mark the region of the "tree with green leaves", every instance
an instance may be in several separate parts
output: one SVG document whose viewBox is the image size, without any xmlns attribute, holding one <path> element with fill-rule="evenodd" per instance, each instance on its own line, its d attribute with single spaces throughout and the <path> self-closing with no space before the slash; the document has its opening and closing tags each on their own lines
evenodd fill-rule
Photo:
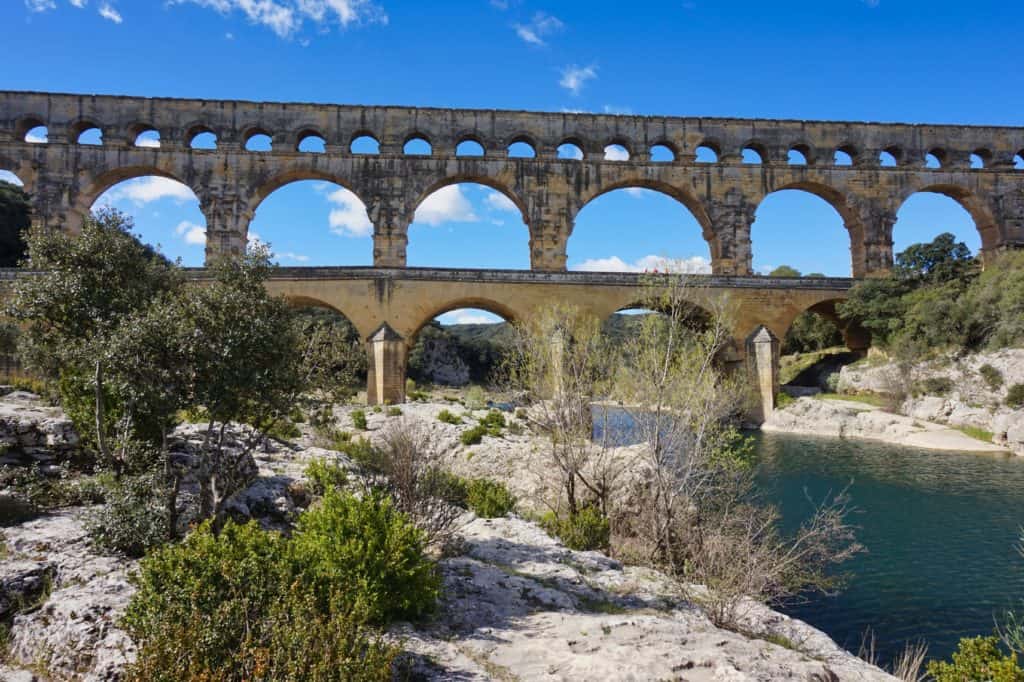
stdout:
<svg viewBox="0 0 1024 682">
<path fill-rule="evenodd" d="M 781 265 L 771 271 L 768 276 L 773 277 L 800 277 L 801 275 L 800 271 L 788 265 Z"/>
<path fill-rule="evenodd" d="M 21 187 L 5 181 L 0 181 L 0 267 L 15 267 L 19 265 L 25 254 L 27 246 L 25 239 L 25 234 L 31 225 L 31 208 L 30 197 Z"/>
</svg>

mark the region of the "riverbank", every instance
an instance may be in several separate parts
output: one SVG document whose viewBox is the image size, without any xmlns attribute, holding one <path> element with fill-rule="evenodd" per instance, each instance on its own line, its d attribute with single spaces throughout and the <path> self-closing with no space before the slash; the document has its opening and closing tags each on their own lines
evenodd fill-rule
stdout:
<svg viewBox="0 0 1024 682">
<path fill-rule="evenodd" d="M 388 635 L 404 646 L 406 659 L 422 680 L 556 679 L 598 679 L 779 680 L 790 679 L 891 680 L 890 676 L 850 654 L 817 629 L 753 602 L 745 610 L 741 633 L 715 627 L 694 597 L 701 588 L 682 585 L 656 571 L 628 566 L 601 553 L 569 550 L 534 523 L 517 516 L 484 520 L 468 512 L 460 518 L 461 547 L 438 563 L 445 587 L 438 612 L 426 622 L 395 626 Z M 117 680 L 135 648 L 117 624 L 135 589 L 127 578 L 136 563 L 95 553 L 81 523 L 87 509 L 75 506 L 5 527 L 0 563 L 4 600 L 33 605 L 11 617 L 4 680 Z M 428 430 L 452 467 L 464 475 L 493 477 L 525 496 L 546 478 L 537 463 L 542 439 L 513 427 L 497 438 L 486 434 L 478 444 L 464 445 L 459 438 L 484 411 L 471 412 L 450 404 L 417 403 L 400 406 L 401 413 L 367 412 L 368 429 L 358 433 L 375 441 L 404 420 L 414 420 Z M 266 527 L 280 527 L 309 505 L 304 468 L 313 460 L 327 458 L 359 476 L 356 465 L 341 453 L 319 447 L 308 425 L 300 425 L 301 435 L 288 443 L 274 442 L 255 454 L 256 478 L 228 504 L 232 516 L 255 519 Z M 436 419 L 443 408 L 466 416 L 462 424 L 447 424 Z M 352 407 L 335 410 L 343 428 L 353 428 Z M 11 424 L 13 432 L 31 432 L 30 424 Z"/>
<path fill-rule="evenodd" d="M 950 426 L 885 411 L 878 407 L 861 402 L 830 398 L 800 397 L 785 407 L 776 409 L 761 426 L 761 431 L 844 438 L 874 440 L 896 445 L 948 451 L 990 453 L 1010 453 L 1009 448 L 972 437 Z"/>
</svg>

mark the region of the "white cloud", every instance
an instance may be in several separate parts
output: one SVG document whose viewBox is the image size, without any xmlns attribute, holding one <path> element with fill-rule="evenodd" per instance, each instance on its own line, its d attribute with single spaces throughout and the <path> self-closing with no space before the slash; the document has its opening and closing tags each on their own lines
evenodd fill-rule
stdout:
<svg viewBox="0 0 1024 682">
<path fill-rule="evenodd" d="M 0 170 L 0 181 L 10 183 L 19 186 L 23 186 L 22 181 L 13 173 L 9 171 L 4 170 Z"/>
<path fill-rule="evenodd" d="M 519 213 L 519 209 L 514 202 L 505 195 L 500 192 L 492 191 L 487 194 L 486 201 L 487 205 L 491 208 L 498 211 L 503 211 Z"/>
<path fill-rule="evenodd" d="M 329 225 L 332 232 L 340 236 L 359 237 L 365 237 L 373 235 L 373 226 L 369 219 L 364 203 L 352 192 L 344 188 L 339 188 L 327 194 L 327 200 L 336 207 L 329 212 Z M 322 191 L 326 191 L 332 186 L 326 184 L 316 186 Z"/>
<path fill-rule="evenodd" d="M 644 188 L 634 187 L 630 187 L 625 189 L 626 193 L 635 198 L 642 198 L 648 194 L 653 192 Z"/>
<path fill-rule="evenodd" d="M 438 190 L 429 196 L 417 207 L 414 218 L 414 222 L 436 226 L 444 222 L 475 222 L 479 219 L 474 212 L 471 204 L 462 191 L 460 185 L 449 185 Z"/>
<path fill-rule="evenodd" d="M 629 154 L 626 149 L 619 145 L 609 145 L 605 147 L 605 160 L 614 161 L 625 161 L 629 159 Z"/>
<path fill-rule="evenodd" d="M 86 0 L 69 0 L 71 5 L 79 9 L 84 8 L 86 4 Z"/>
<path fill-rule="evenodd" d="M 231 41 L 229 40 L 234 40 L 234 34 L 230 32 L 226 32 L 228 33 L 225 33 L 225 39 Z"/>
<path fill-rule="evenodd" d="M 100 16 L 116 24 L 120 24 L 124 21 L 121 15 L 110 3 L 103 3 L 98 10 Z"/>
<path fill-rule="evenodd" d="M 113 201 L 128 200 L 140 205 L 166 198 L 172 198 L 179 202 L 197 199 L 190 188 L 176 181 L 168 178 L 153 176 L 149 176 L 125 182 L 111 190 L 106 195 L 108 200 Z"/>
<path fill-rule="evenodd" d="M 469 309 L 459 309 L 439 316 L 439 320 L 442 325 L 475 324 L 493 324 L 503 322 L 502 318 L 486 311 Z"/>
<path fill-rule="evenodd" d="M 149 137 L 137 139 L 135 146 L 139 147 L 148 148 L 160 148 L 160 140 Z"/>
<path fill-rule="evenodd" d="M 25 0 L 25 5 L 28 10 L 34 12 L 43 12 L 55 9 L 56 5 L 54 0 Z"/>
<path fill-rule="evenodd" d="M 273 255 L 277 258 L 286 261 L 298 262 L 302 263 L 310 261 L 308 256 L 291 252 L 274 253 Z"/>
<path fill-rule="evenodd" d="M 204 246 L 206 242 L 206 231 L 204 227 L 188 221 L 182 221 L 175 227 L 175 233 L 183 238 L 187 244 L 192 245 Z"/>
<path fill-rule="evenodd" d="M 562 69 L 562 76 L 559 82 L 560 86 L 568 90 L 574 95 L 579 94 L 586 82 L 597 77 L 596 69 L 594 66 L 580 67 L 577 65 L 572 65 Z"/>
<path fill-rule="evenodd" d="M 567 156 L 562 158 L 567 158 L 579 160 L 582 160 L 584 156 L 582 149 L 575 145 L 571 144 L 563 145 L 565 147 L 564 152 L 567 152 Z"/>
<path fill-rule="evenodd" d="M 632 115 L 632 110 L 628 107 L 619 107 L 605 104 L 603 107 L 603 111 L 605 114 L 616 115 Z"/>
<path fill-rule="evenodd" d="M 25 141 L 31 143 L 47 143 L 48 139 L 47 135 L 37 135 L 30 133 L 28 133 L 25 138 Z"/>
<path fill-rule="evenodd" d="M 653 255 L 648 255 L 638 259 L 632 263 L 627 263 L 617 256 L 613 256 L 605 258 L 588 259 L 572 267 L 571 270 L 597 272 L 668 272 L 686 274 L 711 274 L 711 265 L 709 259 L 699 256 L 681 259 L 676 259 Z"/>
<path fill-rule="evenodd" d="M 326 32 L 332 24 L 345 28 L 351 25 L 378 23 L 387 24 L 388 18 L 383 9 L 369 0 L 169 0 L 169 4 L 193 4 L 216 11 L 223 15 L 238 11 L 242 12 L 251 23 L 267 27 L 280 37 L 290 38 L 300 31 L 307 20 L 311 22 L 322 32 Z"/>
<path fill-rule="evenodd" d="M 518 36 L 525 42 L 531 44 L 540 46 L 545 44 L 545 38 L 559 31 L 564 27 L 564 23 L 556 17 L 547 14 L 543 12 L 537 12 L 529 23 L 525 24 L 515 24 L 514 27 Z"/>
</svg>

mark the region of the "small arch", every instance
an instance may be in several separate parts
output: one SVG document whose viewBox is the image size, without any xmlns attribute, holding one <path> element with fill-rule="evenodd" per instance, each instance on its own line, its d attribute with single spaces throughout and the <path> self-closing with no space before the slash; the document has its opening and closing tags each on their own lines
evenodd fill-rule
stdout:
<svg viewBox="0 0 1024 682">
<path fill-rule="evenodd" d="M 508 348 L 506 330 L 512 320 L 509 315 L 495 312 L 492 305 L 474 305 L 456 306 L 438 314 L 421 325 L 411 337 L 407 365 L 409 376 L 419 384 L 433 384 L 461 386 L 471 383 L 488 383 L 495 377 L 495 373 L 503 366 Z M 441 372 L 437 368 L 437 363 L 428 360 L 439 353 L 449 358 Z"/>
<path fill-rule="evenodd" d="M 908 190 L 903 196 L 892 232 L 894 254 L 900 252 L 910 244 L 929 241 L 942 232 L 950 232 L 963 241 L 975 252 L 981 249 L 994 249 L 1000 241 L 999 227 L 986 203 L 966 188 L 954 185 L 935 184 Z"/>
<path fill-rule="evenodd" d="M 26 130 L 22 137 L 23 141 L 32 144 L 44 144 L 48 142 L 48 128 L 44 125 L 36 125 Z"/>
<path fill-rule="evenodd" d="M 148 148 L 159 148 L 161 145 L 160 133 L 156 129 L 150 128 L 143 128 L 134 134 L 134 139 L 133 143 L 135 147 Z"/>
<path fill-rule="evenodd" d="M 350 142 L 350 152 L 353 154 L 359 154 L 376 155 L 380 153 L 379 146 L 379 141 L 373 136 L 367 133 L 357 133 Z"/>
<path fill-rule="evenodd" d="M 468 310 L 479 311 L 502 318 L 505 322 L 514 323 L 519 322 L 519 315 L 508 305 L 499 301 L 485 297 L 477 296 L 461 296 L 433 306 L 411 331 L 407 339 L 410 348 L 415 344 L 417 337 L 422 330 L 435 319 L 452 312 L 462 310 Z"/>
<path fill-rule="evenodd" d="M 854 165 L 854 158 L 855 154 L 851 153 L 852 150 L 848 148 L 839 148 L 835 150 L 833 157 L 833 166 L 844 166 L 846 167 Z"/>
<path fill-rule="evenodd" d="M 704 142 L 695 149 L 695 160 L 699 163 L 717 163 L 719 160 L 720 152 L 720 148 L 713 143 L 708 142 Z"/>
<path fill-rule="evenodd" d="M 670 163 L 676 161 L 676 153 L 673 147 L 666 143 L 658 143 L 650 147 L 650 161 L 656 163 Z"/>
<path fill-rule="evenodd" d="M 561 159 L 567 159 L 580 161 L 584 159 L 583 144 L 580 140 L 565 140 L 558 145 L 557 150 L 557 157 Z"/>
<path fill-rule="evenodd" d="M 243 134 L 243 138 L 245 141 L 244 147 L 246 151 L 257 152 L 268 152 L 272 151 L 272 139 L 268 132 L 260 128 L 256 128 L 250 130 Z"/>
<path fill-rule="evenodd" d="M 485 149 L 482 143 L 474 138 L 466 137 L 459 141 L 455 149 L 456 156 L 460 156 L 481 157 L 485 156 Z"/>
<path fill-rule="evenodd" d="M 296 151 L 304 153 L 326 153 L 326 140 L 320 132 L 314 129 L 307 129 L 299 132 L 297 136 Z"/>
<path fill-rule="evenodd" d="M 604 147 L 604 160 L 611 161 L 627 161 L 630 157 L 630 152 L 625 146 L 619 143 L 610 143 Z"/>
<path fill-rule="evenodd" d="M 0 182 L 4 182 L 20 187 L 24 187 L 24 182 L 12 171 L 4 169 L 0 169 Z"/>
<path fill-rule="evenodd" d="M 82 121 L 73 125 L 71 129 L 71 137 L 75 140 L 76 144 L 83 145 L 103 145 L 102 134 L 102 129 L 97 125 L 88 121 Z"/>
<path fill-rule="evenodd" d="M 38 143 L 45 142 L 47 137 L 47 128 L 44 120 L 41 116 L 31 115 L 20 118 L 15 125 L 15 137 L 19 140 L 32 143 Z"/>
<path fill-rule="evenodd" d="M 218 136 L 214 130 L 204 125 L 195 125 L 190 127 L 186 130 L 185 137 L 191 149 L 202 150 L 213 150 L 217 149 L 218 141 Z"/>
<path fill-rule="evenodd" d="M 426 138 L 417 134 L 415 134 L 407 138 L 403 146 L 403 155 L 426 156 L 432 155 L 432 145 Z"/>
<path fill-rule="evenodd" d="M 979 149 L 970 154 L 969 160 L 970 169 L 982 169 L 987 168 L 991 160 L 992 156 L 990 151 L 986 149 Z"/>
<path fill-rule="evenodd" d="M 947 155 L 945 151 L 939 148 L 935 148 L 926 153 L 925 158 L 925 168 L 936 169 L 942 168 L 945 164 L 947 159 Z"/>
<path fill-rule="evenodd" d="M 787 163 L 790 165 L 809 165 L 809 148 L 804 145 L 799 145 L 791 148 L 787 154 Z"/>
<path fill-rule="evenodd" d="M 533 143 L 523 138 L 518 138 L 511 142 L 507 148 L 507 154 L 509 158 L 536 158 L 536 150 Z"/>
<path fill-rule="evenodd" d="M 897 167 L 902 156 L 901 150 L 894 147 L 890 147 L 879 152 L 879 163 L 881 167 Z"/>
<path fill-rule="evenodd" d="M 1013 158 L 1014 166 L 1013 166 L 1015 170 L 1024 170 L 1024 149 L 1016 154 Z"/>
<path fill-rule="evenodd" d="M 742 159 L 742 163 L 747 164 L 763 164 L 767 156 L 764 147 L 757 143 L 752 142 L 747 144 L 741 149 Z"/>
</svg>

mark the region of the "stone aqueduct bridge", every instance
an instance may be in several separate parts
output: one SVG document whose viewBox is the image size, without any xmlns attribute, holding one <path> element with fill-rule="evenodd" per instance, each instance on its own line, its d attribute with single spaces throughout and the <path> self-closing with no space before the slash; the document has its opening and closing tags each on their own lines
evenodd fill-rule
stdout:
<svg viewBox="0 0 1024 682">
<path fill-rule="evenodd" d="M 769 345 L 747 344 L 747 339 L 781 338 L 798 312 L 811 308 L 829 315 L 851 280 L 777 280 L 751 276 L 751 228 L 759 202 L 772 191 L 797 188 L 820 196 L 838 211 L 849 234 L 852 271 L 856 278 L 885 272 L 892 264 L 892 230 L 900 204 L 915 191 L 937 192 L 953 198 L 970 213 L 981 235 L 983 256 L 1024 242 L 1024 173 L 1013 168 L 1014 155 L 1024 153 L 1024 128 L 746 119 L 656 117 L 120 97 L 0 91 L 0 168 L 16 172 L 33 198 L 36 222 L 76 233 L 97 198 L 114 184 L 135 177 L 154 175 L 176 179 L 194 190 L 207 223 L 207 258 L 243 251 L 249 224 L 259 203 L 275 189 L 299 179 L 332 181 L 353 191 L 365 204 L 374 229 L 374 268 L 303 268 L 282 270 L 268 286 L 296 301 L 326 304 L 346 314 L 369 342 L 371 361 L 370 400 L 402 399 L 405 354 L 418 329 L 436 314 L 458 307 L 482 307 L 517 320 L 550 299 L 574 302 L 603 316 L 636 302 L 639 282 L 634 275 L 565 273 L 567 243 L 580 208 L 605 192 L 624 187 L 646 187 L 675 197 L 694 214 L 710 247 L 713 273 L 697 296 L 728 296 L 735 311 L 736 360 L 752 349 L 756 358 L 769 408 L 774 363 Z M 417 205 L 438 188 L 461 182 L 479 182 L 503 193 L 519 208 L 529 232 L 530 272 L 405 269 L 407 236 Z M 366 135 L 379 142 L 378 154 L 353 154 L 351 142 Z M 257 134 L 271 137 L 271 152 L 247 151 L 246 142 Z M 299 152 L 300 143 L 311 136 L 323 139 L 325 153 Z M 428 142 L 431 154 L 404 154 L 404 145 L 415 138 Z M 193 149 L 193 138 L 207 132 L 216 136 L 216 149 Z M 484 150 L 483 156 L 461 156 L 456 151 L 463 141 L 477 142 Z M 101 145 L 78 144 L 81 132 L 97 128 L 103 133 Z M 582 159 L 558 158 L 557 149 L 566 142 L 578 146 Z M 158 131 L 159 148 L 136 145 L 140 132 Z M 533 157 L 511 158 L 507 149 L 516 142 L 530 145 Z M 606 160 L 606 145 L 624 146 L 629 160 Z M 28 141 L 26 134 L 39 125 L 47 128 L 46 144 Z M 696 162 L 699 146 L 715 151 L 715 163 Z M 671 161 L 653 161 L 652 148 L 667 147 Z M 789 151 L 800 151 L 807 164 L 788 165 Z M 756 151 L 762 163 L 742 163 L 745 149 Z M 837 150 L 849 155 L 851 165 L 834 164 Z M 878 163 L 883 151 L 898 162 L 891 168 Z M 940 168 L 925 167 L 926 154 L 939 161 Z M 981 158 L 984 168 L 971 168 L 971 155 Z"/>
</svg>

